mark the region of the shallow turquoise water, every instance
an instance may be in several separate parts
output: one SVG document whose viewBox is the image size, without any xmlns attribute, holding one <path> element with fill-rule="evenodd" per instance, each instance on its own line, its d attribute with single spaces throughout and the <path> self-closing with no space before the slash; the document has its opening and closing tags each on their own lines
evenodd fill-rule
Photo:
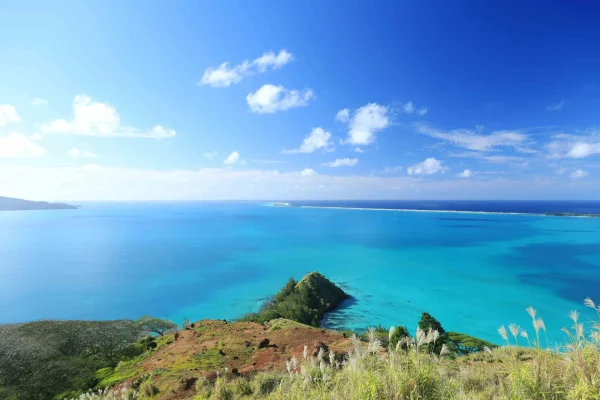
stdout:
<svg viewBox="0 0 600 400">
<path fill-rule="evenodd" d="M 600 219 L 541 217 L 537 216 L 272 207 L 257 203 L 87 203 L 80 210 L 0 212 L 0 322 L 13 322 L 44 318 L 95 319 L 136 318 L 147 313 L 180 322 L 184 316 L 193 320 L 204 318 L 233 319 L 256 309 L 291 276 L 298 278 L 316 269 L 344 287 L 354 297 L 344 308 L 329 315 L 325 322 L 328 326 L 360 329 L 372 324 L 403 324 L 413 329 L 422 311 L 427 311 L 439 319 L 447 330 L 457 330 L 499 342 L 496 330 L 500 324 L 517 323 L 528 329 L 531 325 L 524 308 L 533 304 L 547 323 L 551 342 L 563 339 L 560 327 L 571 325 L 566 314 L 572 309 L 581 309 L 585 321 L 595 316 L 591 310 L 585 311 L 582 302 L 587 295 L 600 301 Z"/>
</svg>

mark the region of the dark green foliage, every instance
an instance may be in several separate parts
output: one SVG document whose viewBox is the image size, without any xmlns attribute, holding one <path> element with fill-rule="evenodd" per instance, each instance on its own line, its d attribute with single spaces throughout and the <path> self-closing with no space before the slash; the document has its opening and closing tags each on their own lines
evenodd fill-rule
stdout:
<svg viewBox="0 0 600 400">
<path fill-rule="evenodd" d="M 393 334 L 390 339 L 391 339 L 389 345 L 393 348 L 395 348 L 397 344 L 402 338 L 406 337 L 410 337 L 409 329 L 405 326 L 397 326 Z"/>
<path fill-rule="evenodd" d="M 485 346 L 491 349 L 498 347 L 498 346 L 490 342 L 468 335 L 456 332 L 447 332 L 444 336 L 444 340 L 450 351 L 457 355 L 467 355 L 476 352 L 484 351 Z"/>
<path fill-rule="evenodd" d="M 436 342 L 434 348 L 433 344 L 430 344 L 430 350 L 439 353 L 443 344 L 446 344 L 450 353 L 457 356 L 471 354 L 471 353 L 483 351 L 485 347 L 489 347 L 491 349 L 497 347 L 495 344 L 472 336 L 456 332 L 446 332 L 439 321 L 429 314 L 424 312 L 418 324 L 423 331 L 427 332 L 431 329 L 437 330 L 440 334 L 439 338 Z"/>
<path fill-rule="evenodd" d="M 135 343 L 144 335 L 138 324 L 130 320 L 98 322 L 84 321 L 41 321 L 29 323 L 0 326 L 0 384 L 9 394 L 2 398 L 28 399 L 35 400 L 58 398 L 59 393 L 84 390 L 92 387 L 97 383 L 96 370 L 114 365 L 124 357 L 136 355 L 148 346 Z"/>
<path fill-rule="evenodd" d="M 166 333 L 171 333 L 177 331 L 177 325 L 170 321 L 148 316 L 144 316 L 136 321 L 142 330 L 150 334 L 156 334 L 162 336 Z"/>
<path fill-rule="evenodd" d="M 274 297 L 273 301 L 266 303 L 259 312 L 247 315 L 243 320 L 264 323 L 276 318 L 286 318 L 298 322 L 317 327 L 325 312 L 329 311 L 336 307 L 341 301 L 347 297 L 346 293 L 322 275 L 316 272 L 309 274 L 297 283 L 292 277 L 285 285 Z"/>
<path fill-rule="evenodd" d="M 440 335 L 444 334 L 445 332 L 440 322 L 428 313 L 423 311 L 420 321 L 418 323 L 419 328 L 422 329 L 426 334 L 430 329 L 437 330 Z"/>
</svg>

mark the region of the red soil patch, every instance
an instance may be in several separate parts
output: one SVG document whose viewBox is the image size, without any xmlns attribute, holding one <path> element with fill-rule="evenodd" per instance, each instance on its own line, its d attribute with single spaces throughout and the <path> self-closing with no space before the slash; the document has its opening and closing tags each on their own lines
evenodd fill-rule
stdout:
<svg viewBox="0 0 600 400">
<path fill-rule="evenodd" d="M 230 323 L 223 321 L 203 320 L 193 324 L 195 327 L 178 332 L 177 339 L 171 343 L 160 348 L 143 362 L 143 371 L 151 371 L 157 368 L 177 368 L 183 361 L 207 351 L 219 352 L 221 356 L 220 360 L 223 364 L 219 370 L 242 374 L 279 368 L 285 368 L 285 362 L 293 357 L 300 361 L 303 356 L 304 346 L 308 345 L 309 355 L 316 355 L 321 346 L 327 351 L 333 351 L 337 354 L 342 354 L 348 351 L 350 347 L 350 340 L 339 333 L 323 329 L 292 323 L 280 329 L 270 330 L 269 326 L 251 322 L 236 322 Z M 267 342 L 263 339 L 268 339 L 267 347 L 259 348 L 260 342 Z M 214 369 L 204 369 L 205 373 L 215 373 Z M 202 371 L 201 367 L 193 370 Z"/>
</svg>

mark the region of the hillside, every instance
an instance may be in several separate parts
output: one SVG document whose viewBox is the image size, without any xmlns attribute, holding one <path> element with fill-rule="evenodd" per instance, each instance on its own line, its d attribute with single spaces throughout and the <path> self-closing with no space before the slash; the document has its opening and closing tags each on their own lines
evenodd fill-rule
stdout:
<svg viewBox="0 0 600 400">
<path fill-rule="evenodd" d="M 5 197 L 0 197 L 0 211 L 30 210 L 46 210 L 69 209 L 76 209 L 79 207 L 71 205 L 62 203 L 52 203 L 41 201 L 32 201 L 20 199 Z"/>
<path fill-rule="evenodd" d="M 314 323 L 325 310 L 331 310 L 348 295 L 316 271 L 296 282 L 293 278 L 258 312 L 239 321 L 203 320 L 192 323 L 184 319 L 183 329 L 170 322 L 145 316 L 136 321 L 44 321 L 0 326 L 0 398 L 10 400 L 109 400 L 160 399 L 164 400 L 203 399 L 225 400 L 246 399 L 355 399 L 422 399 L 426 400 L 449 399 L 600 399 L 600 325 L 592 326 L 588 337 L 576 311 L 570 313 L 574 328 L 565 329 L 569 340 L 565 347 L 557 350 L 542 348 L 546 326 L 533 308 L 527 308 L 534 329 L 528 332 L 515 324 L 497 330 L 505 343 L 502 347 L 458 332 L 446 332 L 441 323 L 424 311 L 415 332 L 403 326 L 370 328 L 362 333 L 333 331 L 275 316 L 285 314 Z M 600 310 L 589 298 L 585 300 L 587 306 Z"/>
</svg>

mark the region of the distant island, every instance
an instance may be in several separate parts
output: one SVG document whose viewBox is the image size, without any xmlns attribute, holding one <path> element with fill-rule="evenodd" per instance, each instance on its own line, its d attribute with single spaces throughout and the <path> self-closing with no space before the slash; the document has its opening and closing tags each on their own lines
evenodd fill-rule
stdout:
<svg viewBox="0 0 600 400">
<path fill-rule="evenodd" d="M 41 201 L 32 201 L 14 198 L 4 197 L 0 197 L 0 211 L 32 210 L 46 210 L 69 209 L 76 209 L 80 207 L 62 203 L 52 203 Z"/>
</svg>

